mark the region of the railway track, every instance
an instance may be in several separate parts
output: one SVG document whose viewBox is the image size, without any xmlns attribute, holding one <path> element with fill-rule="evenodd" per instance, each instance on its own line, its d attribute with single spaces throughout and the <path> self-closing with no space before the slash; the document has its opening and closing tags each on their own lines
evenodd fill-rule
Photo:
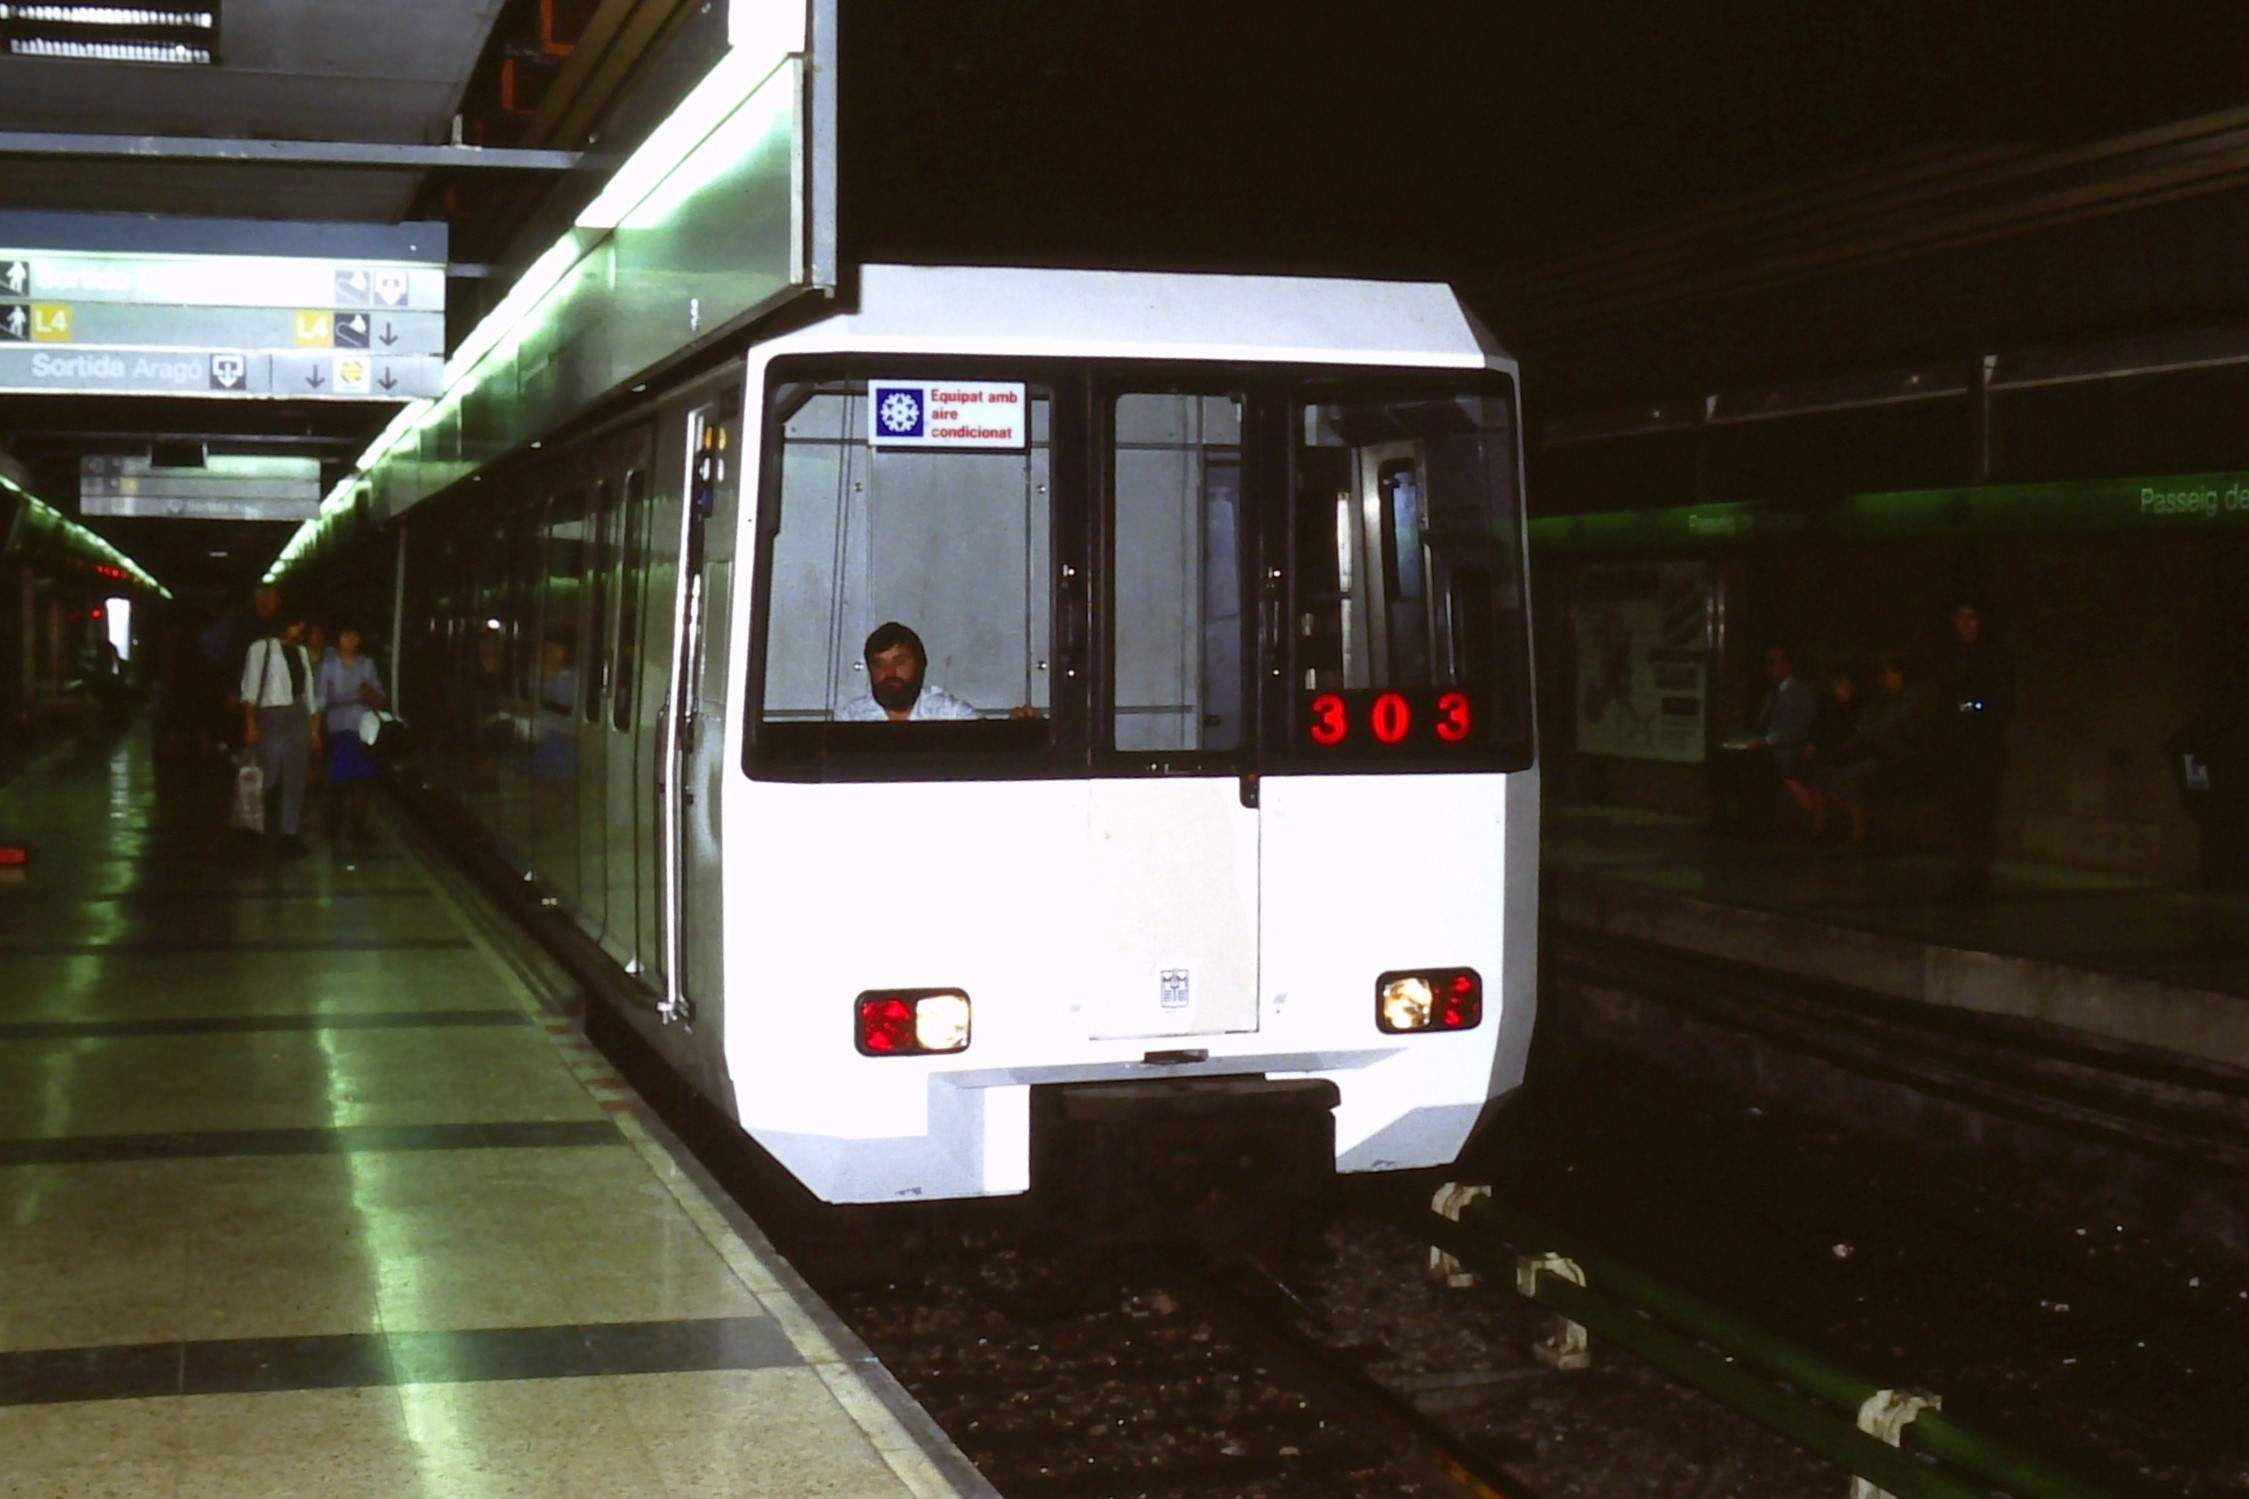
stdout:
<svg viewBox="0 0 2249 1499">
<path fill-rule="evenodd" d="M 1444 1429 L 1365 1371 L 1380 1351 L 1322 1339 L 1318 1315 L 1275 1274 L 1250 1260 L 1142 1262 L 1078 1287 L 1083 1305 L 1060 1311 L 1051 1268 L 1018 1248 L 933 1267 L 912 1284 L 831 1295 L 837 1308 L 1008 1499 L 1063 1499 L 1067 1496 L 1467 1496 L 1471 1499 L 1536 1499 L 1492 1458 Z"/>
</svg>

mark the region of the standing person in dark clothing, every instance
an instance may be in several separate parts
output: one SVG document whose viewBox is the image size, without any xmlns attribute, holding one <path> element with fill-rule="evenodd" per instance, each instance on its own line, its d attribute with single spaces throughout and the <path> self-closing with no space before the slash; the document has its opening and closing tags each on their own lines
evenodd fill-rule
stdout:
<svg viewBox="0 0 2249 1499">
<path fill-rule="evenodd" d="M 1942 726 L 1936 746 L 1935 771 L 1954 847 L 1955 865 L 1949 894 L 1958 899 L 1981 899 L 1989 895 L 2002 779 L 2007 761 L 2005 736 L 2014 708 L 2012 670 L 2001 650 L 1985 636 L 1981 610 L 1975 601 L 1965 599 L 1956 604 L 1951 615 L 1952 635 L 1937 671 Z"/>
</svg>

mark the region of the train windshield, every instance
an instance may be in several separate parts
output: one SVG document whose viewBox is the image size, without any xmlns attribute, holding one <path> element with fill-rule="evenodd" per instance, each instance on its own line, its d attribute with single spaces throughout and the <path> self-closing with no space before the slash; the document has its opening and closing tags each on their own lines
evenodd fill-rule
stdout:
<svg viewBox="0 0 2249 1499">
<path fill-rule="evenodd" d="M 746 764 L 753 774 L 796 778 L 877 779 L 1519 768 L 1530 760 L 1530 706 L 1512 384 L 1485 372 L 1399 372 L 1376 378 L 1265 368 L 1190 371 L 1049 361 L 969 366 L 903 359 L 779 362 L 771 381 L 758 515 L 759 567 Z"/>
</svg>

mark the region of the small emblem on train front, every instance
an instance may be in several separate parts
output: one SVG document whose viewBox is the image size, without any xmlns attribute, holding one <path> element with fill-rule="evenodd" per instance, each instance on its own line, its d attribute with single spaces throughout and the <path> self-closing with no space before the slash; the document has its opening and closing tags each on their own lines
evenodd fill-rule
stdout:
<svg viewBox="0 0 2249 1499">
<path fill-rule="evenodd" d="M 1166 1012 L 1186 1009 L 1191 1001 L 1191 981 L 1189 969 L 1163 969 L 1160 974 L 1160 1006 Z"/>
</svg>

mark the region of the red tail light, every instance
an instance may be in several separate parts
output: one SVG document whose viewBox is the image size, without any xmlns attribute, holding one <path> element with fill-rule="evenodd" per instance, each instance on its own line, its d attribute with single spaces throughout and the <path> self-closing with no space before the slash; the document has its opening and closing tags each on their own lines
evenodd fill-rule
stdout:
<svg viewBox="0 0 2249 1499">
<path fill-rule="evenodd" d="M 1466 1029 L 1475 1027 L 1482 1017 L 1481 977 L 1472 970 L 1462 970 L 1451 976 L 1440 999 L 1438 1010 L 1438 1027 L 1444 1029 Z"/>
<path fill-rule="evenodd" d="M 855 1040 L 860 1053 L 870 1056 L 943 1054 L 965 1051 L 970 1039 L 970 1002 L 967 994 L 957 989 L 922 989 L 863 993 L 855 1000 Z"/>
<path fill-rule="evenodd" d="M 918 1050 L 915 1040 L 914 1013 L 912 1005 L 902 998 L 878 995 L 861 997 L 857 1003 L 859 1048 L 863 1053 L 874 1055 L 910 1053 Z"/>
</svg>

